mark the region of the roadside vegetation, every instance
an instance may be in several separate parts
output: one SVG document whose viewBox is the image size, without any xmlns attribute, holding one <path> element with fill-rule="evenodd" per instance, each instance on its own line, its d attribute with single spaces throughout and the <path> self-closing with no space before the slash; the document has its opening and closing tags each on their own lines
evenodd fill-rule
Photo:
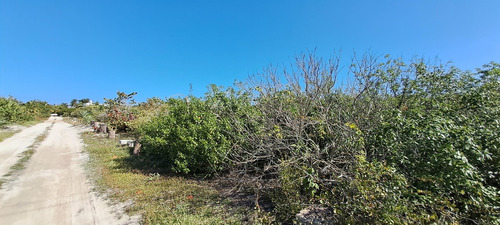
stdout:
<svg viewBox="0 0 500 225">
<path fill-rule="evenodd" d="M 0 97 L 0 127 L 10 124 L 14 124 L 29 125 L 34 121 L 47 118 L 50 114 L 54 112 L 55 106 L 51 105 L 46 102 L 38 100 L 34 100 L 23 103 L 19 101 L 12 97 L 4 98 L 6 97 Z"/>
<path fill-rule="evenodd" d="M 13 128 L 9 126 L 18 125 L 22 127 L 27 127 L 45 121 L 49 117 L 51 113 L 57 113 L 62 106 L 51 105 L 46 102 L 38 100 L 34 100 L 24 103 L 19 101 L 12 97 L 4 98 L 6 97 L 0 97 L 0 142 L 10 137 L 19 132 L 21 128 L 17 127 Z"/>
<path fill-rule="evenodd" d="M 354 59 L 349 67 L 352 83 L 340 85 L 336 79 L 341 67 L 338 58 L 323 60 L 309 54 L 297 57 L 294 69 L 271 68 L 251 78 L 247 83 L 228 88 L 212 87 L 203 98 L 189 96 L 184 99 L 169 99 L 158 103 L 160 111 L 135 129 L 142 145 L 141 157 L 153 159 L 153 165 L 175 173 L 211 177 L 223 177 L 237 186 L 251 189 L 255 196 L 255 207 L 261 210 L 261 203 L 270 202 L 273 206 L 270 210 L 274 222 L 285 223 L 297 222 L 296 214 L 302 209 L 310 207 L 327 207 L 332 214 L 330 220 L 339 223 L 374 223 L 391 224 L 414 223 L 499 223 L 500 121 L 500 64 L 490 63 L 475 72 L 464 72 L 447 64 L 430 65 L 421 60 L 406 61 L 389 57 L 377 58 L 367 55 Z M 137 105 L 136 110 L 140 111 L 144 105 Z"/>
<path fill-rule="evenodd" d="M 474 71 L 462 71 L 449 64 L 431 64 L 421 59 L 407 60 L 397 58 L 366 55 L 354 58 L 348 66 L 341 65 L 337 56 L 324 60 L 311 53 L 298 56 L 292 66 L 285 68 L 271 67 L 241 83 L 228 87 L 211 86 L 204 97 L 191 96 L 165 99 L 153 98 L 141 103 L 135 103 L 133 93 L 118 92 L 115 99 L 105 99 L 105 105 L 77 106 L 62 113 L 79 118 L 84 123 L 95 121 L 106 123 L 112 132 L 138 141 L 142 146 L 140 151 L 117 147 L 115 141 L 89 134 L 83 135 L 101 188 L 111 188 L 110 195 L 122 201 L 134 201 L 128 212 L 142 214 L 146 224 L 178 223 L 298 223 L 297 213 L 304 209 L 322 208 L 328 211 L 327 219 L 333 223 L 350 224 L 500 224 L 500 64 L 492 62 Z M 252 198 L 251 205 L 231 205 L 241 193 Z"/>
<path fill-rule="evenodd" d="M 152 161 L 151 167 L 157 167 L 179 174 L 224 178 L 236 186 L 252 190 L 255 195 L 255 207 L 260 210 L 262 204 L 271 203 L 270 213 L 274 222 L 285 223 L 297 222 L 296 214 L 302 209 L 310 207 L 326 207 L 331 212 L 330 221 L 340 223 L 396 224 L 413 223 L 458 223 L 497 224 L 499 220 L 500 200 L 499 195 L 500 147 L 500 65 L 495 63 L 487 64 L 475 72 L 461 71 L 447 64 L 430 65 L 421 60 L 406 61 L 389 57 L 377 58 L 367 55 L 353 59 L 349 72 L 352 83 L 340 85 L 336 79 L 341 67 L 338 57 L 325 61 L 310 54 L 297 57 L 295 67 L 287 70 L 271 68 L 251 78 L 247 83 L 228 88 L 212 86 L 203 98 L 189 96 L 184 99 L 153 100 L 134 108 L 140 116 L 144 109 L 154 108 L 155 115 L 149 114 L 134 130 L 142 145 L 141 157 Z"/>
<path fill-rule="evenodd" d="M 244 224 L 253 221 L 252 215 L 256 213 L 246 207 L 231 204 L 231 200 L 223 198 L 208 182 L 198 179 L 180 176 L 168 172 L 163 168 L 150 166 L 156 162 L 142 157 L 130 156 L 130 147 L 119 147 L 114 140 L 89 132 L 82 135 L 90 158 L 88 168 L 100 192 L 107 193 L 114 201 L 127 202 L 134 201 L 127 208 L 128 215 L 142 215 L 142 223 L 147 224 Z"/>
<path fill-rule="evenodd" d="M 45 120 L 52 114 L 56 114 L 60 116 L 68 117 L 81 118 L 84 122 L 88 122 L 97 118 L 89 117 L 93 113 L 102 111 L 103 106 L 97 102 L 94 104 L 90 104 L 90 99 L 73 99 L 70 104 L 64 103 L 57 105 L 53 105 L 41 100 L 32 100 L 24 103 L 12 97 L 0 97 L 0 128 L 15 124 L 25 126 L 30 126 Z M 98 119 L 104 118 L 102 117 L 106 115 L 102 115 Z"/>
<path fill-rule="evenodd" d="M 10 137 L 19 132 L 19 130 L 12 130 L 8 129 L 10 130 L 0 130 L 0 142 Z"/>
</svg>

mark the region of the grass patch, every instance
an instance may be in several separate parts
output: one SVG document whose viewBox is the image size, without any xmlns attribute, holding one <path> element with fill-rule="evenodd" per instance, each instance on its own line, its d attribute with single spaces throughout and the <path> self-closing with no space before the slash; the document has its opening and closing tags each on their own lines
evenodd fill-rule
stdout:
<svg viewBox="0 0 500 225">
<path fill-rule="evenodd" d="M 21 131 L 23 129 L 0 129 L 0 142 L 1 142 L 6 139 Z M 48 118 L 40 118 L 30 121 L 24 121 L 19 123 L 18 125 L 26 127 L 29 127 L 45 121 Z M 1 128 L 6 125 L 2 125 L 4 126 L 0 126 L 0 128 Z M 9 124 L 12 125 L 16 125 L 14 124 Z"/>
<path fill-rule="evenodd" d="M 6 139 L 10 137 L 19 132 L 21 131 L 19 130 L 6 130 L 4 131 L 0 131 L 0 142 L 1 142 Z"/>
<path fill-rule="evenodd" d="M 28 148 L 34 148 L 39 147 L 37 146 L 41 144 L 40 143 L 44 141 L 47 136 L 49 131 L 52 127 L 54 124 L 54 123 L 53 121 L 52 125 L 46 128 L 43 133 L 36 137 L 34 143 Z"/>
<path fill-rule="evenodd" d="M 17 171 L 19 171 L 25 168 L 26 164 L 34 153 L 36 151 L 32 148 L 21 153 L 21 158 L 10 168 L 10 172 L 6 175 L 9 175 Z"/>
<path fill-rule="evenodd" d="M 39 117 L 41 118 L 37 118 L 33 120 L 27 121 L 23 121 L 18 124 L 24 126 L 29 127 L 45 121 L 49 118 L 47 117 Z"/>
<path fill-rule="evenodd" d="M 142 215 L 142 224 L 255 224 L 256 211 L 247 207 L 238 207 L 230 206 L 230 199 L 222 198 L 217 191 L 206 182 L 173 175 L 166 175 L 159 170 L 154 171 L 155 166 L 143 157 L 131 156 L 129 147 L 117 147 L 117 141 L 99 137 L 88 131 L 82 135 L 90 158 L 87 168 L 90 172 L 99 191 L 108 193 L 112 199 L 124 202 L 132 200 L 134 202 L 126 211 L 131 215 Z M 141 165 L 149 165 L 150 171 L 137 169 Z"/>
</svg>

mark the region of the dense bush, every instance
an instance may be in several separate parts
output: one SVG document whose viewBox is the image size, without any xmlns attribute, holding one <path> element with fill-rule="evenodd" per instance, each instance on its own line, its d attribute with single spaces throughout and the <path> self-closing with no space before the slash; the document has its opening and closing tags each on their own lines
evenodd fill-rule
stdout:
<svg viewBox="0 0 500 225">
<path fill-rule="evenodd" d="M 24 121 L 32 119 L 27 113 L 26 108 L 22 106 L 22 103 L 12 98 L 0 98 L 0 123 L 6 124 L 9 123 Z"/>
<path fill-rule="evenodd" d="M 68 117 L 72 115 L 72 113 L 75 109 L 74 108 L 70 108 L 65 102 L 54 107 L 54 113 L 59 114 L 57 115 Z"/>
<path fill-rule="evenodd" d="M 34 119 L 47 117 L 55 111 L 55 106 L 51 105 L 46 102 L 38 100 L 34 100 L 23 103 L 11 97 L 7 98 L 2 97 L 0 100 L 0 124 L 16 123 L 34 120 Z"/>
<path fill-rule="evenodd" d="M 190 173 L 202 172 L 208 169 L 212 172 L 216 170 L 220 163 L 221 154 L 225 153 L 229 147 L 229 142 L 221 132 L 214 114 L 212 114 L 204 101 L 194 97 L 185 100 L 181 99 L 169 99 L 167 103 L 169 106 L 168 113 L 159 116 L 152 119 L 150 123 L 142 128 L 143 136 L 142 135 L 143 151 L 147 155 L 156 157 L 160 160 L 163 160 L 172 171 L 183 173 Z"/>
<path fill-rule="evenodd" d="M 74 118 L 80 118 L 83 123 L 88 124 L 92 121 L 101 121 L 101 122 L 106 120 L 106 116 L 105 109 L 103 105 L 90 105 L 90 106 L 74 108 L 70 108 L 69 110 L 62 112 L 70 113 L 70 114 L 66 116 L 76 117 Z M 62 114 L 63 116 L 67 114 Z"/>
<path fill-rule="evenodd" d="M 146 100 L 146 102 L 139 103 L 139 104 L 131 109 L 135 118 L 134 120 L 127 121 L 127 125 L 132 131 L 134 135 L 140 136 L 140 128 L 145 124 L 149 123 L 152 119 L 161 114 L 166 112 L 167 106 L 166 101 L 159 98 L 153 97 L 155 98 L 150 98 Z"/>
<path fill-rule="evenodd" d="M 283 75 L 288 80 L 282 83 L 272 69 L 254 86 L 260 93 L 255 105 L 262 117 L 260 130 L 250 135 L 252 145 L 245 149 L 233 148 L 234 153 L 248 157 L 238 162 L 249 164 L 243 168 L 260 190 L 266 187 L 277 189 L 284 196 L 277 196 L 279 206 L 275 209 L 281 221 L 290 221 L 302 206 L 315 202 L 322 202 L 334 209 L 338 220 L 347 223 L 421 223 L 438 222 L 489 223 L 497 221 L 499 206 L 498 188 L 499 154 L 499 87 L 498 64 L 491 64 L 474 74 L 443 65 L 429 66 L 418 60 L 406 64 L 401 60 L 388 57 L 383 62 L 368 56 L 354 60 L 350 70 L 358 82 L 350 89 L 335 89 L 329 77 L 334 77 L 337 66 L 331 62 L 326 65 L 313 56 L 298 59 L 296 73 Z"/>
<path fill-rule="evenodd" d="M 52 112 L 53 114 L 54 110 L 54 106 L 47 103 L 47 102 L 39 100 L 33 100 L 26 102 L 24 105 L 28 114 L 35 118 L 40 118 L 49 117 Z"/>
<path fill-rule="evenodd" d="M 139 130 L 143 146 L 143 153 L 164 162 L 167 168 L 180 173 L 199 173 L 209 175 L 219 171 L 227 164 L 227 155 L 234 144 L 242 142 L 243 137 L 238 131 L 243 126 L 242 117 L 247 114 L 251 104 L 249 96 L 242 92 L 238 92 L 233 89 L 221 90 L 217 86 L 212 86 L 211 91 L 207 93 L 204 99 L 191 96 L 181 99 L 169 99 L 165 102 L 152 99 L 148 104 L 141 107 L 154 108 L 158 111 L 149 121 L 140 125 Z M 160 107 L 152 102 L 161 103 L 166 106 Z"/>
<path fill-rule="evenodd" d="M 413 197 L 426 206 L 426 211 L 431 211 L 446 220 L 459 220 L 477 223 L 485 223 L 498 220 L 499 195 L 499 177 L 500 165 L 498 148 L 500 138 L 499 115 L 499 79 L 500 75 L 497 64 L 491 64 L 477 74 L 462 73 L 453 69 L 446 73 L 436 69 L 430 70 L 420 62 L 415 67 L 416 76 L 412 85 L 408 87 L 408 93 L 402 107 L 386 111 L 383 122 L 370 137 L 370 150 L 377 159 L 387 161 L 408 179 Z M 439 210 L 432 206 L 441 205 Z"/>
<path fill-rule="evenodd" d="M 252 78 L 244 85 L 223 90 L 213 86 L 204 98 L 169 99 L 165 101 L 152 101 L 138 108 L 154 108 L 151 119 L 143 119 L 135 125 L 144 147 L 143 152 L 161 162 L 163 167 L 182 173 L 223 174 L 237 184 L 253 188 L 257 197 L 266 196 L 274 202 L 274 214 L 278 222 L 293 222 L 295 214 L 309 204 L 321 204 L 332 209 L 335 221 L 342 223 L 378 223 L 382 224 L 421 223 L 498 223 L 500 204 L 499 193 L 500 147 L 500 65 L 492 63 L 474 73 L 461 71 L 447 65 L 428 66 L 421 60 L 405 61 L 387 56 L 381 59 L 367 55 L 353 60 L 348 70 L 355 82 L 341 86 L 336 79 L 341 67 L 338 57 L 326 62 L 310 54 L 297 57 L 296 66 L 279 74 L 277 68 L 271 68 Z"/>
</svg>

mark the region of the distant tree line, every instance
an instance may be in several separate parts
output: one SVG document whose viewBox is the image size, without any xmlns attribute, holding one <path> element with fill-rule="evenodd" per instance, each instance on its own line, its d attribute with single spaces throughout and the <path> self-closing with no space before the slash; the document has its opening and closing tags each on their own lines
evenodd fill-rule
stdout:
<svg viewBox="0 0 500 225">
<path fill-rule="evenodd" d="M 13 97 L 0 97 L 0 125 L 5 125 L 10 124 L 21 123 L 38 119 L 42 119 L 50 116 L 50 114 L 57 114 L 63 116 L 68 116 L 81 117 L 82 113 L 77 109 L 86 106 L 83 104 L 91 102 L 89 98 L 79 99 L 81 100 L 73 99 L 70 104 L 64 103 L 57 105 L 53 105 L 41 100 L 34 100 L 28 101 L 24 103 L 18 100 Z M 99 105 L 99 102 L 96 102 L 95 105 Z"/>
<path fill-rule="evenodd" d="M 48 117 L 55 110 L 55 106 L 51 105 L 44 101 L 34 100 L 23 103 L 12 97 L 4 98 L 6 97 L 0 97 L 0 125 L 4 125 L 14 123 L 20 123 L 37 119 L 38 118 Z"/>
</svg>

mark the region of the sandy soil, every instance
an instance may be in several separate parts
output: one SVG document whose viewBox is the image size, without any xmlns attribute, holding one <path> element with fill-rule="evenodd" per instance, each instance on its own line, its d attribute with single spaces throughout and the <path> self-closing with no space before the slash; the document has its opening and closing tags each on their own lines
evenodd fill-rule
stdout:
<svg viewBox="0 0 500 225">
<path fill-rule="evenodd" d="M 26 147 L 33 143 L 33 139 L 54 121 L 54 125 L 50 130 L 46 139 L 39 146 L 22 173 L 12 181 L 8 182 L 0 191 L 0 224 L 135 224 L 126 216 L 117 215 L 117 209 L 110 207 L 100 198 L 93 193 L 84 172 L 82 165 L 87 157 L 82 153 L 83 145 L 76 128 L 56 117 L 50 119 L 44 123 L 26 129 L 0 144 L 0 158 L 1 170 L 3 174 L 5 170 L 3 163 L 8 162 Z"/>
<path fill-rule="evenodd" d="M 35 138 L 44 132 L 46 128 L 50 126 L 54 120 L 54 118 L 49 118 L 48 120 L 42 123 L 24 129 L 20 132 L 5 140 L 0 143 L 0 177 L 4 175 L 9 172 L 11 166 L 15 164 L 19 158 L 18 154 L 26 150 L 29 146 L 33 144 L 35 140 Z"/>
</svg>

